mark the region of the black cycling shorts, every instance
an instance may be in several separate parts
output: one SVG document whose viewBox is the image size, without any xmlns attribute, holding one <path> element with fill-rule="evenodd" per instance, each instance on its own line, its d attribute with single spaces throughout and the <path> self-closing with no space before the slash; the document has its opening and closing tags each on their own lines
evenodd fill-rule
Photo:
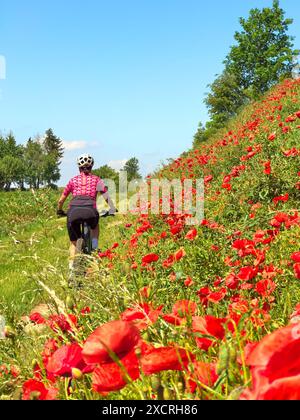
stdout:
<svg viewBox="0 0 300 420">
<path fill-rule="evenodd" d="M 80 239 L 82 235 L 81 234 L 81 227 L 82 223 L 86 222 L 92 229 L 96 228 L 99 222 L 99 214 L 97 210 L 93 208 L 89 207 L 78 207 L 74 206 L 69 209 L 68 214 L 67 225 L 70 241 L 74 242 Z"/>
</svg>

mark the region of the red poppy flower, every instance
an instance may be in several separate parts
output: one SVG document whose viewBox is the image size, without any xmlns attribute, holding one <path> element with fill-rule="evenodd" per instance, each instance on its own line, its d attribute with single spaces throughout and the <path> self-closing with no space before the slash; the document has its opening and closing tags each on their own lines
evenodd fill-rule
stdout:
<svg viewBox="0 0 300 420">
<path fill-rule="evenodd" d="M 37 325 L 46 324 L 47 322 L 43 316 L 39 313 L 32 313 L 30 316 L 30 321 Z"/>
<path fill-rule="evenodd" d="M 273 141 L 275 140 L 277 136 L 276 133 L 273 133 L 269 135 L 268 140 Z"/>
<path fill-rule="evenodd" d="M 300 280 L 300 263 L 296 263 L 294 266 L 294 271 L 296 278 Z"/>
<path fill-rule="evenodd" d="M 198 234 L 197 229 L 193 229 L 189 231 L 185 237 L 185 239 L 192 241 L 195 240 Z"/>
<path fill-rule="evenodd" d="M 222 319 L 216 318 L 212 316 L 208 316 L 204 317 L 193 317 L 193 331 L 195 335 L 197 346 L 205 351 L 206 351 L 213 345 L 215 340 L 221 340 L 224 338 L 225 334 L 224 324 L 226 323 L 226 319 Z M 202 338 L 198 335 L 206 336 Z M 212 339 L 206 338 L 208 337 L 212 337 Z"/>
<path fill-rule="evenodd" d="M 33 400 L 31 399 L 40 400 L 55 400 L 58 395 L 58 390 L 54 388 L 46 388 L 44 384 L 41 382 L 34 379 L 30 379 L 23 384 L 23 393 L 22 400 Z"/>
<path fill-rule="evenodd" d="M 249 281 L 256 277 L 258 273 L 258 268 L 253 268 L 249 266 L 241 268 L 241 269 L 237 277 L 241 280 L 244 281 L 248 282 Z"/>
<path fill-rule="evenodd" d="M 294 313 L 291 315 L 291 319 L 293 322 L 296 318 L 297 321 L 299 319 L 300 321 L 300 304 L 298 304 L 295 309 Z"/>
<path fill-rule="evenodd" d="M 183 349 L 171 347 L 164 347 L 162 348 L 154 349 L 141 357 L 140 361 L 142 370 L 145 375 L 150 375 L 158 373 L 162 371 L 183 371 L 191 359 L 191 357 L 187 351 Z"/>
<path fill-rule="evenodd" d="M 55 339 L 50 339 L 45 343 L 44 348 L 41 354 L 44 366 L 47 371 L 47 369 L 49 360 L 52 356 L 58 349 L 58 345 Z M 47 374 L 47 378 L 52 381 L 54 382 L 55 380 L 55 376 L 48 373 Z M 38 376 L 40 374 L 41 370 L 38 366 L 37 372 Z"/>
<path fill-rule="evenodd" d="M 276 205 L 278 202 L 287 202 L 289 199 L 289 194 L 285 194 L 287 195 L 275 197 L 273 200 L 273 201 Z"/>
<path fill-rule="evenodd" d="M 84 308 L 80 311 L 81 315 L 87 315 L 91 313 L 91 309 L 90 307 L 86 307 Z"/>
<path fill-rule="evenodd" d="M 191 277 L 186 277 L 188 278 L 184 281 L 184 285 L 187 287 L 190 287 L 194 285 L 194 282 Z"/>
<path fill-rule="evenodd" d="M 194 315 L 197 311 L 198 307 L 196 303 L 188 300 L 183 300 L 175 303 L 174 307 L 173 305 L 172 313 L 176 316 L 183 318 Z"/>
<path fill-rule="evenodd" d="M 296 400 L 300 399 L 300 324 L 296 324 L 279 330 L 272 334 L 265 337 L 255 348 L 249 356 L 247 361 L 251 368 L 253 379 L 253 389 L 245 391 L 240 399 L 261 400 Z"/>
<path fill-rule="evenodd" d="M 287 157 L 297 157 L 299 155 L 300 151 L 299 152 L 296 148 L 292 148 L 292 149 L 285 151 L 283 151 L 283 154 Z"/>
<path fill-rule="evenodd" d="M 162 307 L 155 310 L 151 308 L 149 304 L 141 304 L 129 309 L 128 309 L 121 315 L 121 319 L 126 322 L 133 322 L 139 330 L 146 329 L 150 325 L 155 323 L 158 319 L 161 314 Z"/>
<path fill-rule="evenodd" d="M 201 289 L 197 292 L 197 294 L 199 297 L 200 301 L 204 308 L 205 307 L 206 307 L 208 303 L 207 297 L 211 292 L 209 288 L 207 287 L 205 287 Z"/>
<path fill-rule="evenodd" d="M 193 363 L 193 370 L 190 377 L 187 377 L 186 382 L 186 387 L 190 393 L 194 393 L 198 386 L 204 385 L 208 387 L 213 388 L 214 384 L 217 382 L 218 378 L 216 371 L 216 364 L 210 364 L 198 361 Z"/>
<path fill-rule="evenodd" d="M 137 380 L 140 376 L 139 366 L 139 362 L 135 353 L 134 350 L 122 358 L 118 364 L 114 363 L 104 364 L 99 366 L 94 370 L 92 379 L 93 387 L 94 391 L 101 393 L 106 393 L 118 391 L 122 389 L 131 381 Z"/>
<path fill-rule="evenodd" d="M 219 291 L 211 293 L 207 296 L 208 301 L 216 304 L 223 300 L 226 296 L 227 292 L 227 289 L 225 288 L 221 288 Z"/>
<path fill-rule="evenodd" d="M 142 264 L 145 265 L 152 264 L 150 263 L 157 262 L 159 260 L 159 256 L 156 254 L 150 254 L 145 256 L 144 256 L 142 260 Z"/>
<path fill-rule="evenodd" d="M 294 252 L 296 253 L 292 254 L 291 258 L 294 262 L 299 263 L 300 263 L 300 251 L 298 252 Z"/>
<path fill-rule="evenodd" d="M 270 279 L 264 279 L 259 282 L 258 282 L 256 286 L 256 290 L 258 294 L 264 297 L 270 296 L 276 289 L 276 283 L 275 283 Z"/>
<path fill-rule="evenodd" d="M 52 330 L 57 333 L 64 332 L 71 332 L 77 325 L 77 320 L 76 316 L 71 314 L 66 317 L 66 316 L 62 314 L 60 315 L 53 315 L 49 317 L 49 325 Z"/>
<path fill-rule="evenodd" d="M 232 185 L 230 184 L 224 184 L 223 182 L 222 187 L 224 189 L 225 189 L 230 192 L 232 189 Z"/>
<path fill-rule="evenodd" d="M 172 226 L 170 230 L 171 234 L 174 236 L 178 235 L 183 229 L 183 226 L 181 225 L 174 225 L 176 226 Z"/>
<path fill-rule="evenodd" d="M 162 318 L 168 323 L 175 326 L 179 326 L 185 322 L 187 321 L 183 318 L 178 317 L 173 314 L 166 314 L 168 315 L 163 315 Z"/>
<path fill-rule="evenodd" d="M 264 172 L 266 175 L 271 175 L 272 172 L 271 163 L 270 161 L 266 162 L 264 164 L 265 169 Z"/>
<path fill-rule="evenodd" d="M 163 265 L 164 268 L 169 268 L 173 266 L 175 262 L 175 259 L 173 255 L 169 256 L 171 257 L 167 257 L 169 258 L 165 260 L 162 265 Z"/>
<path fill-rule="evenodd" d="M 174 256 L 174 257 L 177 262 L 179 261 L 186 256 L 186 253 L 184 249 L 181 249 L 175 253 Z"/>
<path fill-rule="evenodd" d="M 21 372 L 20 368 L 18 366 L 14 365 L 12 365 L 10 369 L 11 373 L 11 374 L 14 378 L 18 378 L 20 376 Z"/>
<path fill-rule="evenodd" d="M 255 254 L 255 247 L 254 249 L 255 244 L 254 241 L 252 241 L 245 239 L 239 239 L 235 241 L 234 242 L 232 246 L 235 249 L 239 251 L 239 255 L 240 257 L 244 257 L 248 255 Z"/>
<path fill-rule="evenodd" d="M 206 184 L 207 184 L 213 180 L 213 176 L 211 175 L 207 176 L 204 178 L 205 185 Z"/>
<path fill-rule="evenodd" d="M 226 278 L 225 283 L 227 288 L 231 290 L 236 290 L 238 287 L 240 283 L 240 280 L 233 274 L 231 274 Z"/>
<path fill-rule="evenodd" d="M 147 299 L 149 299 L 151 292 L 151 288 L 148 286 L 146 286 L 144 287 L 139 290 L 139 294 L 142 298 Z"/>
<path fill-rule="evenodd" d="M 137 344 L 140 337 L 139 330 L 133 324 L 122 321 L 114 321 L 103 325 L 96 330 L 87 340 L 84 346 L 82 353 L 84 361 L 88 364 L 111 363 L 112 361 L 111 355 L 113 354 L 120 359 L 126 356 Z"/>
<path fill-rule="evenodd" d="M 82 348 L 77 344 L 70 344 L 62 347 L 55 352 L 49 359 L 47 365 L 47 372 L 55 376 L 72 377 L 72 369 L 75 368 L 80 370 L 84 370 L 86 366 L 83 360 L 82 355 Z"/>
</svg>

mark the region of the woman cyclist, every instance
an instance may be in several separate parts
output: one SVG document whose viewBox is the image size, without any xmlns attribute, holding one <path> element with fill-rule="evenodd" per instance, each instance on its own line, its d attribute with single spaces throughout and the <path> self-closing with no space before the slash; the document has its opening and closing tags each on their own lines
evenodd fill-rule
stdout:
<svg viewBox="0 0 300 420">
<path fill-rule="evenodd" d="M 92 170 L 94 165 L 94 158 L 87 154 L 79 157 L 77 161 L 80 174 L 71 179 L 64 191 L 59 201 L 57 214 L 64 217 L 63 205 L 71 193 L 73 196 L 67 215 L 67 225 L 69 236 L 71 242 L 70 247 L 70 270 L 72 270 L 77 248 L 77 242 L 81 237 L 81 223 L 84 221 L 88 222 L 92 230 L 92 246 L 93 250 L 97 250 L 99 241 L 99 215 L 96 203 L 98 193 L 101 193 L 110 208 L 109 214 L 115 214 L 117 211 L 109 196 L 107 188 L 102 179 L 92 174 Z"/>
</svg>

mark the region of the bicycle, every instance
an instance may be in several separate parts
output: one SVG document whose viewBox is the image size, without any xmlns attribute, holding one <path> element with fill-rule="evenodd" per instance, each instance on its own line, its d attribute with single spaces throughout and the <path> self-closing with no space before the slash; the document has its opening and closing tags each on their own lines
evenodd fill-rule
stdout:
<svg viewBox="0 0 300 420">
<path fill-rule="evenodd" d="M 91 228 L 87 222 L 83 221 L 81 224 L 81 241 L 82 239 L 81 252 L 85 255 L 92 255 L 92 250 L 93 252 L 92 245 Z M 115 215 L 116 214 L 110 213 L 110 210 L 104 210 L 99 214 L 100 218 L 114 217 Z"/>
<path fill-rule="evenodd" d="M 82 283 L 77 281 L 79 278 L 83 278 L 86 274 L 86 267 L 87 257 L 91 257 L 93 252 L 92 243 L 91 226 L 87 222 L 83 220 L 80 225 L 81 237 L 77 242 L 77 250 L 78 254 L 75 259 L 73 269 L 70 276 L 69 281 L 69 287 L 75 287 L 79 288 L 82 287 Z M 111 210 L 104 210 L 99 214 L 100 218 L 114 217 L 116 213 L 112 213 Z M 67 217 L 67 213 L 62 211 L 58 212 L 58 217 Z M 118 210 L 115 211 L 118 213 Z"/>
</svg>

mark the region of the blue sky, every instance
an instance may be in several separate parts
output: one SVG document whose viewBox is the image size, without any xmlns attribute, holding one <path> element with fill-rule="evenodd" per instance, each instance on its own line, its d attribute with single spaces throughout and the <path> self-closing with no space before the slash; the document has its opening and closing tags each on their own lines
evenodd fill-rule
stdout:
<svg viewBox="0 0 300 420">
<path fill-rule="evenodd" d="M 208 119 L 203 100 L 208 85 L 223 68 L 222 63 L 232 44 L 234 32 L 239 28 L 239 16 L 247 16 L 251 8 L 271 5 L 273 0 L 216 0 L 209 2 L 198 0 L 37 0 L 2 0 L 0 19 L 0 54 L 6 59 L 6 80 L 0 80 L 0 128 L 1 132 L 13 131 L 19 143 L 23 143 L 31 136 L 42 134 L 50 127 L 64 140 L 67 148 L 63 164 L 61 185 L 76 173 L 75 158 L 83 152 L 89 152 L 95 156 L 98 166 L 108 163 L 117 167 L 119 163 L 133 156 L 139 157 L 143 174 L 152 170 L 164 159 L 177 156 L 190 146 L 199 121 Z M 300 13 L 299 0 L 281 0 L 281 5 L 294 20 L 290 33 L 296 37 L 296 46 L 300 47 Z"/>
</svg>

